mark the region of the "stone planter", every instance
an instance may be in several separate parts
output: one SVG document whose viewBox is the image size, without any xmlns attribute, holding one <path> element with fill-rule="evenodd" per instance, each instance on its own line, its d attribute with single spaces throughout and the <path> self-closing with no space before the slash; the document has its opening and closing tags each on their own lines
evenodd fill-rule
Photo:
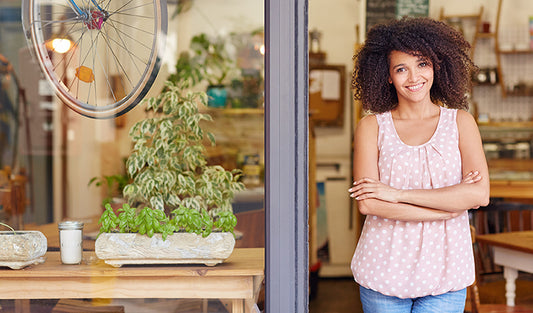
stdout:
<svg viewBox="0 0 533 313">
<path fill-rule="evenodd" d="M 29 265 L 43 263 L 45 259 L 44 256 L 47 250 L 47 239 L 40 231 L 16 231 L 16 233 L 9 231 L 0 231 L 0 267 L 9 267 L 13 269 L 20 269 Z"/>
<path fill-rule="evenodd" d="M 204 238 L 202 236 L 190 233 L 176 233 L 168 236 L 166 240 L 162 239 L 161 234 L 156 234 L 151 238 L 145 235 L 141 235 L 136 233 L 103 233 L 98 236 L 95 245 L 95 251 L 98 258 L 102 259 L 108 264 L 119 267 L 125 264 L 203 264 L 211 266 L 221 263 L 231 255 L 235 244 L 235 240 L 232 233 L 211 233 L 208 237 Z"/>
</svg>

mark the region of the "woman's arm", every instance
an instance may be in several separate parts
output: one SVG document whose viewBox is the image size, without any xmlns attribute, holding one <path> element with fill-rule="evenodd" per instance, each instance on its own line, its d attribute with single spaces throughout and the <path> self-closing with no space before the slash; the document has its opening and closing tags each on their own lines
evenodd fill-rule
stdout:
<svg viewBox="0 0 533 313">
<path fill-rule="evenodd" d="M 419 206 L 452 212 L 461 212 L 467 209 L 487 205 L 489 200 L 489 181 L 488 170 L 477 125 L 471 115 L 464 111 L 458 111 L 457 122 L 459 133 L 459 147 L 461 154 L 464 180 L 458 185 L 435 189 L 400 190 L 392 188 L 371 177 L 367 176 L 355 182 L 351 190 L 352 196 L 359 200 L 378 199 L 393 203 L 408 203 Z"/>
<path fill-rule="evenodd" d="M 378 165 L 378 147 L 377 143 L 378 133 L 378 124 L 375 116 L 371 115 L 364 118 L 359 122 L 355 133 L 354 158 L 354 178 L 358 181 L 365 177 L 379 182 Z M 372 215 L 404 221 L 423 221 L 449 219 L 459 214 L 432 209 L 406 203 L 395 203 L 378 199 L 374 197 L 365 197 L 367 198 L 358 200 L 358 207 L 360 212 L 365 215 Z M 348 191 L 352 192 L 353 187 Z"/>
</svg>

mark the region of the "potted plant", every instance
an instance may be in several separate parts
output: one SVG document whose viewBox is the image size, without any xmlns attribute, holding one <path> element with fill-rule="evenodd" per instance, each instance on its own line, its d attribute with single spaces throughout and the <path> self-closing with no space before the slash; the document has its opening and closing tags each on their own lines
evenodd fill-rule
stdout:
<svg viewBox="0 0 533 313">
<path fill-rule="evenodd" d="M 16 231 L 7 224 L 0 222 L 0 227 L 4 227 L 9 229 L 9 231 L 0 231 L 0 267 L 4 266 L 14 269 L 20 269 L 32 264 L 36 264 L 44 262 L 44 255 L 47 250 L 47 239 L 40 231 Z"/>
<path fill-rule="evenodd" d="M 231 203 L 235 192 L 245 188 L 239 180 L 241 173 L 237 170 L 229 171 L 218 165 L 207 165 L 204 142 L 214 144 L 214 136 L 203 131 L 201 122 L 211 120 L 210 116 L 199 111 L 199 105 L 207 105 L 207 96 L 205 92 L 194 92 L 189 90 L 191 81 L 184 79 L 175 84 L 168 82 L 163 92 L 158 96 L 145 100 L 148 117 L 138 122 L 131 128 L 130 133 L 133 143 L 133 149 L 127 161 L 126 166 L 132 182 L 124 187 L 123 196 L 129 202 L 122 207 L 116 215 L 108 204 L 100 219 L 101 229 L 95 245 L 97 256 L 113 266 L 131 263 L 203 263 L 211 265 L 221 262 L 231 254 L 235 241 L 233 232 L 236 222 Z M 224 252 L 219 254 L 219 247 L 211 245 L 203 250 L 199 247 L 202 241 L 209 243 L 222 243 Z M 144 248 L 132 248 L 132 244 L 144 242 Z M 193 255 L 187 248 L 191 248 L 200 254 Z M 118 235 L 126 235 L 119 239 L 113 238 Z"/>
<path fill-rule="evenodd" d="M 193 84 L 202 81 L 206 81 L 208 85 L 207 90 L 208 100 L 207 104 L 212 107 L 223 107 L 226 105 L 227 93 L 227 87 L 232 80 L 238 73 L 235 57 L 232 57 L 228 49 L 229 37 L 215 36 L 211 37 L 204 33 L 200 33 L 192 38 L 190 44 L 190 51 L 186 51 L 181 53 L 176 66 L 176 74 L 169 77 L 171 81 L 176 82 L 178 77 L 185 73 L 189 75 L 193 80 Z"/>
<path fill-rule="evenodd" d="M 89 180 L 88 186 L 94 185 L 97 187 L 105 187 L 105 196 L 102 202 L 103 207 L 108 203 L 112 205 L 114 204 L 118 204 L 122 205 L 123 202 L 122 195 L 124 187 L 129 183 L 129 179 L 127 175 L 123 174 L 115 174 L 113 175 L 105 175 L 98 177 L 94 177 Z"/>
</svg>

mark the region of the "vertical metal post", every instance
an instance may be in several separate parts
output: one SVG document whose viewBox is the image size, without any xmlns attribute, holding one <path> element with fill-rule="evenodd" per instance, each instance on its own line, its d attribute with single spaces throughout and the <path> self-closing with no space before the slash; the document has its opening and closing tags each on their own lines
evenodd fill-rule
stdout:
<svg viewBox="0 0 533 313">
<path fill-rule="evenodd" d="M 265 193 L 266 215 L 266 311 L 270 313 L 308 312 L 308 252 L 308 97 L 307 0 L 265 0 L 265 40 L 266 44 L 265 67 L 265 96 L 266 100 L 265 117 L 265 139 L 266 147 L 265 160 L 266 186 Z"/>
</svg>

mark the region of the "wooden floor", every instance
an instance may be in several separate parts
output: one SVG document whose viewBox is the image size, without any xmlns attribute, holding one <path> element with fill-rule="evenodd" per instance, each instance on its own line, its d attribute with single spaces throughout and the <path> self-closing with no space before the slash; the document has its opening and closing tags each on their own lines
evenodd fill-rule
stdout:
<svg viewBox="0 0 533 313">
<path fill-rule="evenodd" d="M 354 313 L 362 313 L 361 302 L 360 304 L 358 286 L 351 278 L 342 278 L 328 279 L 321 278 L 318 283 L 317 294 L 315 299 L 310 300 L 310 313 L 343 313 L 347 312 Z M 502 274 L 494 274 L 484 279 L 484 283 L 478 284 L 480 291 L 480 299 L 481 303 L 505 303 L 505 282 Z M 533 275 L 521 273 L 516 283 L 516 304 L 533 306 Z"/>
</svg>

